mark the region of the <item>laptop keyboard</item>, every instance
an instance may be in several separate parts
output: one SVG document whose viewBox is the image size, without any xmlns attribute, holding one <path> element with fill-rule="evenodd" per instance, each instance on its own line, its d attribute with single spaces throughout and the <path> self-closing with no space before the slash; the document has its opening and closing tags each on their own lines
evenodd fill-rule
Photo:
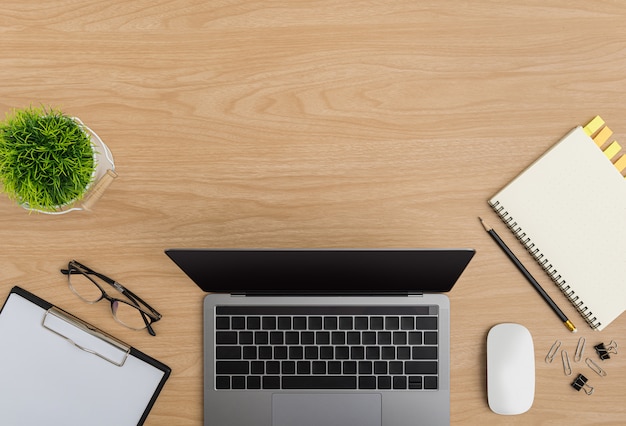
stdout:
<svg viewBox="0 0 626 426">
<path fill-rule="evenodd" d="M 434 305 L 385 307 L 373 306 L 216 306 L 215 329 L 215 386 L 217 390 L 266 389 L 292 389 L 305 390 L 328 389 L 393 390 L 436 390 L 438 386 L 438 307 Z"/>
</svg>

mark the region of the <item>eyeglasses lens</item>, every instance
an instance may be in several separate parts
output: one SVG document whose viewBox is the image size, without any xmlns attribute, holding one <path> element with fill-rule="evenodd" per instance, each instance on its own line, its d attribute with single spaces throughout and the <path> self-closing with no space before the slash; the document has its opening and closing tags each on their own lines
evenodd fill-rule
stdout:
<svg viewBox="0 0 626 426">
<path fill-rule="evenodd" d="M 94 303 L 102 299 L 103 295 L 99 287 L 86 276 L 73 269 L 74 273 L 69 274 L 68 276 L 70 287 L 78 297 L 89 303 Z"/>
<path fill-rule="evenodd" d="M 142 329 L 146 327 L 142 314 L 139 310 L 132 305 L 121 301 L 115 300 L 112 303 L 113 314 L 117 320 L 126 326 L 133 329 Z"/>
</svg>

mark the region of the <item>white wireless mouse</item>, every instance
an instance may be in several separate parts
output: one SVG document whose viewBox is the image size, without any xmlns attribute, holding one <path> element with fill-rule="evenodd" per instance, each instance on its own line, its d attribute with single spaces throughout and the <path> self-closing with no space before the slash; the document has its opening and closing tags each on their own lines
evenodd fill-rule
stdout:
<svg viewBox="0 0 626 426">
<path fill-rule="evenodd" d="M 515 415 L 524 413 L 530 409 L 534 401 L 535 381 L 535 366 L 534 347 L 532 337 L 528 329 L 520 324 L 510 323 L 502 323 L 491 328 L 487 337 L 487 386 L 489 407 L 493 412 L 503 415 Z"/>
</svg>

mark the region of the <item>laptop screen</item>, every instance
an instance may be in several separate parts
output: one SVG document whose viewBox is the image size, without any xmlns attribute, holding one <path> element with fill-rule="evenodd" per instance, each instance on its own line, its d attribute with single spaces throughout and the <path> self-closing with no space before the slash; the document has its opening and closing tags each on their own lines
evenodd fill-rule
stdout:
<svg viewBox="0 0 626 426">
<path fill-rule="evenodd" d="M 451 289 L 475 253 L 473 249 L 276 249 L 168 249 L 165 253 L 205 292 L 241 293 L 336 294 L 373 294 L 427 292 L 446 292 Z"/>
</svg>

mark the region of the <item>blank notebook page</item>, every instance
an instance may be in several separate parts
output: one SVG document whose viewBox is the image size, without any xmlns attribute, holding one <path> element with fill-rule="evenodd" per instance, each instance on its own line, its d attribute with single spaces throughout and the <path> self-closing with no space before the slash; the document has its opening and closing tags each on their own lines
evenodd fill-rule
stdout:
<svg viewBox="0 0 626 426">
<path fill-rule="evenodd" d="M 92 354 L 78 349 L 66 340 L 42 326 L 47 310 L 16 294 L 11 293 L 0 315 L 0 417 L 0 424 L 19 425 L 137 425 L 165 373 L 150 364 L 130 355 L 123 366 L 119 367 Z"/>
<path fill-rule="evenodd" d="M 626 298 L 626 251 L 623 246 L 626 241 L 626 181 L 581 127 L 577 127 L 492 198 L 488 201 L 511 229 L 525 245 L 592 326 L 600 331 L 625 310 Z"/>
</svg>

